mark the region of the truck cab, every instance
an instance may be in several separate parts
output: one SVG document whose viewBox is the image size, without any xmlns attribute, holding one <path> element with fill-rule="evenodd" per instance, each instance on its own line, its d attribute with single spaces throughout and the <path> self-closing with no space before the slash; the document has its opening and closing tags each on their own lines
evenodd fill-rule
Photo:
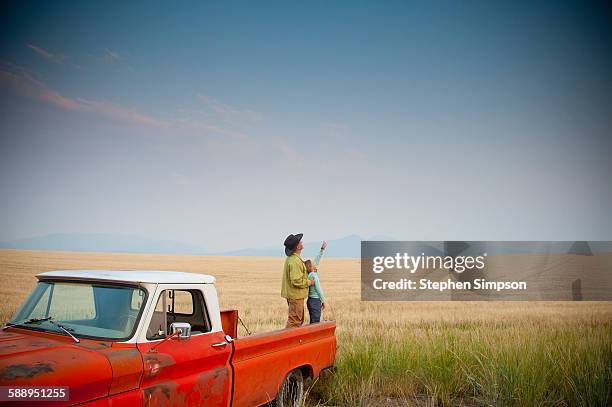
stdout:
<svg viewBox="0 0 612 407">
<path fill-rule="evenodd" d="M 324 322 L 291 329 L 284 329 L 241 337 L 237 335 L 237 310 L 220 311 L 214 277 L 209 275 L 168 271 L 65 270 L 38 274 L 38 284 L 0 334 L 0 385 L 18 388 L 65 386 L 70 396 L 62 400 L 45 400 L 29 399 L 28 405 L 82 405 L 207 406 L 258 406 L 274 400 L 281 406 L 301 404 L 304 378 L 317 377 L 332 366 L 336 351 L 335 322 Z M 15 405 L 23 405 L 20 400 L 14 399 Z"/>
</svg>

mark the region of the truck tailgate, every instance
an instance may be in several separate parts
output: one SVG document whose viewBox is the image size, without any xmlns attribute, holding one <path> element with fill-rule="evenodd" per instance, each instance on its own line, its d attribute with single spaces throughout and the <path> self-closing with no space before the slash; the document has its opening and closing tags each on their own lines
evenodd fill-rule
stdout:
<svg viewBox="0 0 612 407">
<path fill-rule="evenodd" d="M 305 325 L 298 328 L 285 329 L 236 338 L 233 342 L 234 350 L 232 361 L 234 376 L 233 406 L 253 406 L 263 404 L 275 398 L 279 388 L 287 373 L 296 368 L 300 367 L 304 369 L 305 376 L 317 377 L 322 369 L 332 366 L 335 358 L 336 348 L 336 340 L 334 333 L 336 326 L 334 321 Z"/>
</svg>

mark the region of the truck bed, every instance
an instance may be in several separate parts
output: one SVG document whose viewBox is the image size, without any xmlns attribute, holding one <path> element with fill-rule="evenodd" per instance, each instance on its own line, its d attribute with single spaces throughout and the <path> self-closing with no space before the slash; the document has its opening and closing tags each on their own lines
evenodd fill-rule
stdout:
<svg viewBox="0 0 612 407">
<path fill-rule="evenodd" d="M 274 399 L 283 380 L 288 372 L 297 368 L 301 369 L 305 377 L 317 378 L 322 369 L 332 366 L 335 358 L 336 340 L 334 333 L 337 324 L 332 321 L 310 324 L 297 328 L 282 329 L 240 337 L 236 337 L 238 315 L 236 310 L 222 311 L 222 320 L 225 333 L 233 337 L 233 352 L 231 360 L 234 378 L 233 401 L 233 406 L 251 406 L 264 404 Z"/>
</svg>

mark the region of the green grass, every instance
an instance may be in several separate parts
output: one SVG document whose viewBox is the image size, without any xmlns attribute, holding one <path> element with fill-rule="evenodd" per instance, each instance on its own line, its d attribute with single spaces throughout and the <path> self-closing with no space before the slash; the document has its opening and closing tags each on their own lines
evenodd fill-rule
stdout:
<svg viewBox="0 0 612 407">
<path fill-rule="evenodd" d="M 382 397 L 389 397 L 410 402 L 423 396 L 439 405 L 548 406 L 607 406 L 612 404 L 612 323 L 520 321 L 506 322 L 421 322 L 385 330 L 381 327 L 367 330 L 367 335 L 346 334 L 337 338 L 340 347 L 337 362 L 337 373 L 333 379 L 318 382 L 310 394 L 320 402 L 331 405 L 365 406 Z"/>
</svg>

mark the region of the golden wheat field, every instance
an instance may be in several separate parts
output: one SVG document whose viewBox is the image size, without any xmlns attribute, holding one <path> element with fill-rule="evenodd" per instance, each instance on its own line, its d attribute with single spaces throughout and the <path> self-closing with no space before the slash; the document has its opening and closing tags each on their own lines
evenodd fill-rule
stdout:
<svg viewBox="0 0 612 407">
<path fill-rule="evenodd" d="M 322 318 L 336 320 L 338 341 L 337 374 L 331 381 L 316 384 L 310 393 L 310 402 L 330 405 L 520 405 L 607 405 L 611 402 L 612 360 L 612 302 L 360 302 L 360 263 L 358 259 L 324 259 L 319 268 L 319 274 L 329 305 Z M 251 332 L 283 328 L 286 316 L 286 304 L 279 294 L 283 258 L 245 257 L 182 256 L 138 254 L 84 253 L 0 250 L 0 294 L 3 300 L 0 306 L 0 322 L 6 322 L 36 283 L 35 275 L 43 271 L 63 269 L 132 269 L 171 270 L 211 274 L 216 277 L 222 308 L 235 308 Z"/>
</svg>

